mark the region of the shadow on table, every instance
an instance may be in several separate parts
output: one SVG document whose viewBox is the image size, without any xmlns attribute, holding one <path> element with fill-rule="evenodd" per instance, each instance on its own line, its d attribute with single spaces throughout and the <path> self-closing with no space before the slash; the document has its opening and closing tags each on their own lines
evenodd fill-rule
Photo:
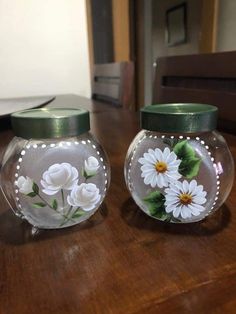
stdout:
<svg viewBox="0 0 236 314">
<path fill-rule="evenodd" d="M 60 229 L 52 229 L 48 230 L 44 229 L 38 229 L 33 227 L 26 221 L 22 220 L 14 215 L 10 209 L 6 211 L 0 215 L 0 241 L 6 243 L 16 245 L 20 245 L 28 243 L 34 241 L 40 241 L 58 237 L 73 233 L 79 231 L 91 228 L 102 223 L 106 218 L 108 214 L 107 204 L 103 203 L 94 215 L 89 218 L 89 219 L 74 226 L 64 228 Z"/>
<path fill-rule="evenodd" d="M 128 198 L 123 204 L 121 210 L 121 215 L 123 219 L 129 226 L 141 229 L 145 229 L 154 232 L 160 232 L 172 234 L 182 235 L 201 236 L 212 235 L 217 233 L 226 228 L 230 221 L 231 217 L 230 212 L 228 208 L 225 204 L 217 211 L 211 216 L 207 218 L 200 222 L 195 223 L 181 224 L 177 224 L 162 222 L 152 218 L 146 215 L 135 203 L 132 198 Z"/>
</svg>

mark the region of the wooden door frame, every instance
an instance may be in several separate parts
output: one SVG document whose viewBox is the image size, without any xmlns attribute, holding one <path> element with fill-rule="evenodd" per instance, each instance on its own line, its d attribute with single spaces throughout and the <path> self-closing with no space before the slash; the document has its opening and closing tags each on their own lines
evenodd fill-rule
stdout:
<svg viewBox="0 0 236 314">
<path fill-rule="evenodd" d="M 202 1 L 202 9 L 201 26 L 199 44 L 199 53 L 209 53 L 214 52 L 216 51 L 217 29 L 218 20 L 219 6 L 219 0 L 208 0 L 206 1 Z"/>
<path fill-rule="evenodd" d="M 89 52 L 89 59 L 90 75 L 90 79 L 92 83 L 93 72 L 94 56 L 93 38 L 92 23 L 92 13 L 91 4 L 91 0 L 86 0 L 86 7 L 87 25 L 88 42 Z"/>
<path fill-rule="evenodd" d="M 130 43 L 130 11 L 129 0 L 112 0 L 113 30 L 114 54 L 114 58 L 113 62 L 131 61 L 130 55 L 131 55 L 130 49 L 131 44 Z M 89 54 L 90 65 L 90 69 L 92 69 L 94 62 L 94 48 L 93 38 L 92 15 L 92 11 L 91 0 L 86 0 L 87 27 L 88 32 Z M 120 17 L 122 14 L 122 24 L 119 22 L 121 21 Z"/>
</svg>

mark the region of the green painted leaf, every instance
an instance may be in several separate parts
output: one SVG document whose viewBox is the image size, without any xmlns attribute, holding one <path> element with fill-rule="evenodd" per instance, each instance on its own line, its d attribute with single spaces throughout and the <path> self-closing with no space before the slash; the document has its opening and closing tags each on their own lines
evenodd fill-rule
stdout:
<svg viewBox="0 0 236 314">
<path fill-rule="evenodd" d="M 197 175 L 199 171 L 201 160 L 200 158 L 196 157 L 194 149 L 188 144 L 187 139 L 176 144 L 173 150 L 176 154 L 179 159 L 181 159 L 181 163 L 178 170 L 180 174 L 189 179 L 193 178 L 193 177 L 197 176 Z"/>
<path fill-rule="evenodd" d="M 153 216 L 157 216 L 162 215 L 163 212 L 165 208 L 163 205 L 164 204 L 149 204 L 148 207 L 149 213 Z"/>
<path fill-rule="evenodd" d="M 155 191 L 150 193 L 142 200 L 147 204 L 148 208 L 148 210 L 151 215 L 161 219 L 162 216 L 166 214 L 165 209 L 164 202 L 165 204 L 165 196 L 161 193 L 159 191 Z"/>
<path fill-rule="evenodd" d="M 193 148 L 188 144 L 187 140 L 186 140 L 178 142 L 174 147 L 173 150 L 179 159 L 184 160 L 189 159 L 195 156 L 195 153 Z"/>
<path fill-rule="evenodd" d="M 57 200 L 55 199 L 53 199 L 52 204 L 53 209 L 57 210 L 58 206 Z"/>
<path fill-rule="evenodd" d="M 33 203 L 33 207 L 36 208 L 41 208 L 46 206 L 46 204 L 42 202 L 36 202 L 38 203 Z"/>
<path fill-rule="evenodd" d="M 145 201 L 143 202 L 150 203 L 165 202 L 165 198 L 163 194 L 161 192 L 157 191 L 154 191 L 150 193 L 143 199 Z"/>
<path fill-rule="evenodd" d="M 37 194 L 33 192 L 31 192 L 26 195 L 30 197 L 35 197 Z"/>
<path fill-rule="evenodd" d="M 171 221 L 172 217 L 172 215 L 168 213 L 164 212 L 157 212 L 154 216 L 159 219 L 163 221 Z"/>
<path fill-rule="evenodd" d="M 32 188 L 34 193 L 37 194 L 39 193 L 39 189 L 38 185 L 34 182 Z"/>
<path fill-rule="evenodd" d="M 94 176 L 96 173 L 92 174 L 88 174 L 83 167 L 82 172 L 82 176 L 86 179 L 88 179 Z"/>
<path fill-rule="evenodd" d="M 193 178 L 193 177 L 197 176 L 200 167 L 201 159 L 196 157 L 191 157 L 193 158 L 187 159 L 182 161 L 179 167 L 179 172 L 185 177 L 189 179 Z"/>
<path fill-rule="evenodd" d="M 84 215 L 84 213 L 86 212 L 82 211 L 79 207 L 73 214 L 71 217 L 72 219 L 75 218 L 79 218 Z"/>
</svg>

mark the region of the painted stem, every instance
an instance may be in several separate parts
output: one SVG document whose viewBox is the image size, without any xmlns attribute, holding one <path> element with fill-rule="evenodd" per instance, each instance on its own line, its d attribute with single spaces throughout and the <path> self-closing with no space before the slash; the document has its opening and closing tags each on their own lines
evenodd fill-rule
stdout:
<svg viewBox="0 0 236 314">
<path fill-rule="evenodd" d="M 42 197 L 39 193 L 37 194 L 40 199 L 49 207 L 55 211 L 55 209 Z"/>
<path fill-rule="evenodd" d="M 65 214 L 65 219 L 60 226 L 64 225 L 65 224 L 70 220 L 74 221 L 73 220 L 73 219 L 69 217 L 70 214 L 73 208 L 73 206 L 70 206 L 70 207 L 66 215 Z"/>
<path fill-rule="evenodd" d="M 65 206 L 65 202 L 63 189 L 61 189 L 62 203 L 64 209 Z"/>
<path fill-rule="evenodd" d="M 59 212 L 50 205 L 39 193 L 37 194 L 40 199 L 49 207 L 53 210 L 55 211 L 64 218 L 70 220 L 74 222 L 76 221 L 70 218 L 68 219 L 68 216 L 63 214 Z"/>
<path fill-rule="evenodd" d="M 70 214 L 73 208 L 73 206 L 70 206 L 70 207 L 66 215 L 68 217 Z"/>
</svg>

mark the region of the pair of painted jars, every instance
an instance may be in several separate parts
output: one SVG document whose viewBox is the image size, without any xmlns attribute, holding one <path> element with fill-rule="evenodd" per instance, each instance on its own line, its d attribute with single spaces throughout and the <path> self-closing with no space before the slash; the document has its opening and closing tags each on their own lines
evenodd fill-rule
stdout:
<svg viewBox="0 0 236 314">
<path fill-rule="evenodd" d="M 68 227 L 88 219 L 99 207 L 105 198 L 110 182 L 110 169 L 108 159 L 103 149 L 90 132 L 89 112 L 81 109 L 62 109 L 44 108 L 18 112 L 12 115 L 12 125 L 15 136 L 7 148 L 3 159 L 1 173 L 1 188 L 15 214 L 24 219 L 37 228 L 48 229 Z M 215 131 L 217 119 L 217 108 L 213 106 L 197 104 L 166 104 L 145 107 L 141 112 L 141 125 L 143 130 L 139 132 L 129 147 L 125 162 L 125 178 L 127 186 L 135 202 L 148 215 L 159 220 L 178 223 L 187 223 L 201 220 L 221 206 L 227 197 L 231 189 L 234 175 L 234 167 L 232 157 L 225 141 L 221 135 Z"/>
</svg>

